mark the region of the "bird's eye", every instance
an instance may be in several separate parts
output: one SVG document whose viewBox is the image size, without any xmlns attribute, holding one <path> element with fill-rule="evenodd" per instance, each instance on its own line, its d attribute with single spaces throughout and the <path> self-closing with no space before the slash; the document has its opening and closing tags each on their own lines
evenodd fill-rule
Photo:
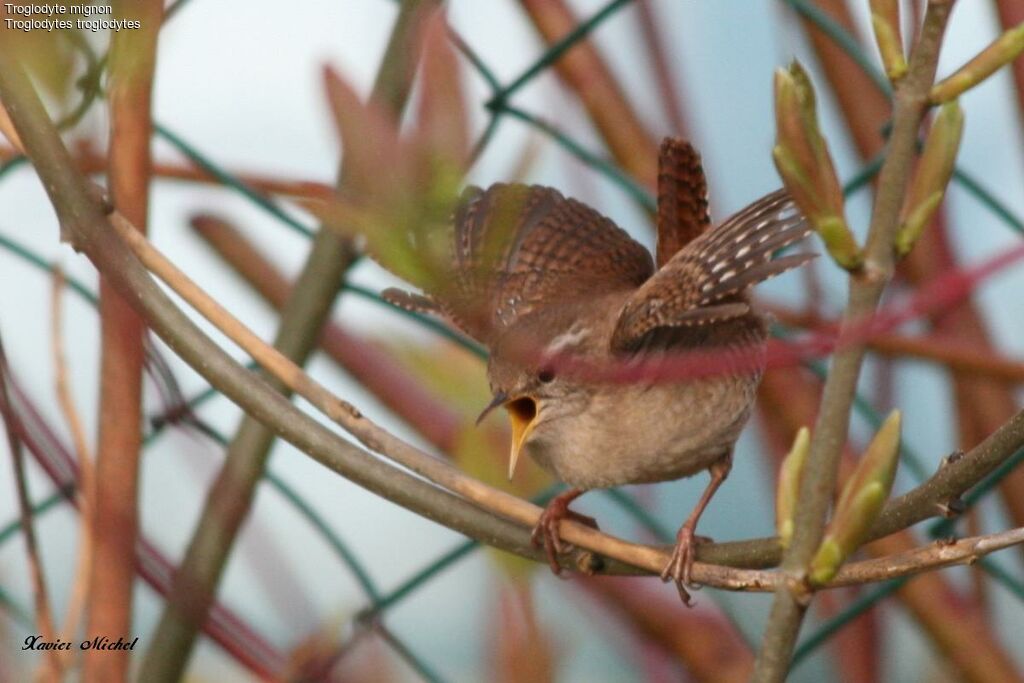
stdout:
<svg viewBox="0 0 1024 683">
<path fill-rule="evenodd" d="M 554 380 L 555 376 L 554 371 L 550 368 L 544 368 L 539 371 L 537 376 L 538 380 L 542 383 L 549 383 Z"/>
</svg>

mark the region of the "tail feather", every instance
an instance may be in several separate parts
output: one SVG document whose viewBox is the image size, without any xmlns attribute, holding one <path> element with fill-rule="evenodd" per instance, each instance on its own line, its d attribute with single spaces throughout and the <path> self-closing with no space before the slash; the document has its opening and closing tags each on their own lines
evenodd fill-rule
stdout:
<svg viewBox="0 0 1024 683">
<path fill-rule="evenodd" d="M 707 184 L 699 154 L 689 143 L 682 139 L 668 137 L 663 140 L 659 152 L 657 233 L 656 260 L 658 268 L 666 264 L 674 255 L 706 231 L 710 226 Z"/>
</svg>

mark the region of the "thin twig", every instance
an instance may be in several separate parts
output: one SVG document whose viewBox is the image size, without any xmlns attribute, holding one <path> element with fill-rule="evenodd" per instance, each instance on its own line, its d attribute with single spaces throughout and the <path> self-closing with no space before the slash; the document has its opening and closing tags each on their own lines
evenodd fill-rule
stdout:
<svg viewBox="0 0 1024 683">
<path fill-rule="evenodd" d="M 11 403 L 8 387 L 9 368 L 3 346 L 0 341 L 0 417 L 4 426 L 10 451 L 20 518 L 28 562 L 33 594 L 37 629 L 42 641 L 56 644 L 57 640 L 45 578 L 32 516 L 32 507 L 28 490 L 21 436 L 22 428 Z M 36 678 L 47 683 L 55 683 L 61 679 L 62 665 L 59 651 L 49 649 L 41 662 Z"/>
<path fill-rule="evenodd" d="M 1013 546 L 1024 544 L 1024 528 L 1017 528 L 989 535 L 970 537 L 953 541 L 936 541 L 924 546 L 907 551 L 845 565 L 826 588 L 835 588 L 884 581 L 961 564 L 973 564 L 987 554 Z M 721 576 L 722 583 L 715 587 L 737 591 L 762 591 L 784 589 L 790 582 L 788 577 L 781 571 L 737 570 L 733 569 Z"/>
<path fill-rule="evenodd" d="M 335 191 L 330 185 L 321 182 L 293 179 L 233 171 L 228 171 L 230 175 L 253 189 L 266 194 L 281 195 L 287 197 L 314 199 L 330 199 Z M 199 183 L 220 185 L 222 181 L 208 170 L 198 165 L 187 165 L 164 162 L 154 162 L 151 172 L 153 177 L 174 180 L 181 180 Z M 82 141 L 74 147 L 75 165 L 81 172 L 92 175 L 106 172 L 109 163 L 107 157 L 99 152 L 87 141 Z M 7 159 L 19 155 L 19 151 L 13 148 L 0 147 L 0 159 Z"/>
<path fill-rule="evenodd" d="M 96 502 L 93 462 L 81 417 L 75 405 L 69 379 L 69 374 L 64 352 L 64 337 L 62 315 L 62 305 L 65 280 L 63 270 L 54 266 L 51 297 L 52 353 L 56 379 L 56 392 L 59 406 L 70 431 L 79 469 L 79 484 L 77 489 L 79 504 L 79 542 L 74 575 L 75 579 L 64 621 L 62 632 L 68 640 L 73 640 L 77 635 L 87 596 L 93 551 L 92 521 Z M 65 652 L 66 660 L 75 657 L 81 650 L 73 649 Z"/>
<path fill-rule="evenodd" d="M 986 377 L 1009 383 L 1018 384 L 1024 383 L 1024 361 L 1008 357 L 995 350 L 982 350 L 963 341 L 948 339 L 939 334 L 916 335 L 912 336 L 894 332 L 873 334 L 865 340 L 869 348 L 882 356 L 894 358 L 914 358 L 939 364 L 949 369 Z M 783 324 L 812 330 L 818 333 L 831 333 L 837 328 L 834 322 L 814 314 L 801 313 L 781 306 L 767 305 L 762 307 Z"/>
</svg>

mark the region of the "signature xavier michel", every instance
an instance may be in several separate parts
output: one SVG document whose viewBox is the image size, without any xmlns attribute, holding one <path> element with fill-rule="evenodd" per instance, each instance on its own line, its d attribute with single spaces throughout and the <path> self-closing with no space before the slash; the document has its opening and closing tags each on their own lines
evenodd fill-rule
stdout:
<svg viewBox="0 0 1024 683">
<path fill-rule="evenodd" d="M 139 638 L 136 637 L 128 642 L 120 636 L 116 641 L 104 636 L 78 642 L 78 647 L 82 650 L 133 650 Z M 36 650 L 70 650 L 75 646 L 75 642 L 58 639 L 51 641 L 44 640 L 42 635 L 30 635 L 25 638 L 21 651 Z"/>
</svg>

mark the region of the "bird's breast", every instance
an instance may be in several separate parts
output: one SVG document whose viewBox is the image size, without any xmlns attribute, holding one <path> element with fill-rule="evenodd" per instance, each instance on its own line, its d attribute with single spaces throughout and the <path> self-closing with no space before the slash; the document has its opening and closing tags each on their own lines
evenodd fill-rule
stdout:
<svg viewBox="0 0 1024 683">
<path fill-rule="evenodd" d="M 719 377 L 680 384 L 617 387 L 595 392 L 587 408 L 574 416 L 557 418 L 539 426 L 525 445 L 528 454 L 543 467 L 571 486 L 584 489 L 669 480 L 690 476 L 705 469 L 731 449 L 749 415 L 750 407 L 758 381 L 757 376 Z"/>
</svg>

